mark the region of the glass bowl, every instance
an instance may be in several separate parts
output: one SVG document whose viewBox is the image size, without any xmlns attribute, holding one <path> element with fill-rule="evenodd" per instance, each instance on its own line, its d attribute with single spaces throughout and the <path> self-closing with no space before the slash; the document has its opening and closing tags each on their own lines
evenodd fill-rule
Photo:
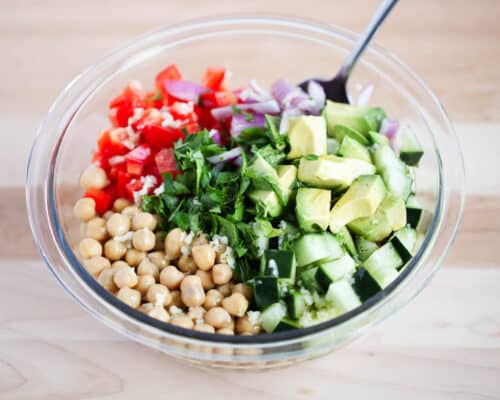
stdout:
<svg viewBox="0 0 500 400">
<path fill-rule="evenodd" d="M 39 129 L 29 162 L 27 174 L 27 203 L 32 231 L 43 258 L 58 281 L 71 296 L 94 316 L 112 328 L 145 345 L 162 351 L 176 358 L 198 364 L 236 368 L 267 368 L 286 365 L 325 354 L 347 343 L 399 309 L 420 292 L 443 261 L 456 234 L 461 217 L 464 195 L 464 171 L 460 148 L 449 119 L 436 97 L 412 71 L 381 47 L 371 46 L 358 64 L 349 82 L 349 92 L 354 99 L 362 86 L 371 83 L 376 87 L 370 103 L 382 106 L 389 115 L 412 127 L 426 152 L 416 175 L 417 194 L 433 216 L 427 233 L 415 257 L 391 285 L 356 309 L 336 318 L 312 327 L 288 332 L 253 336 L 224 336 L 195 332 L 161 322 L 125 305 L 104 289 L 86 272 L 73 251 L 80 238 L 79 224 L 72 215 L 73 204 L 83 194 L 78 186 L 79 174 L 89 162 L 99 132 L 107 126 L 107 104 L 131 79 L 138 79 L 152 87 L 155 73 L 169 63 L 177 63 L 187 79 L 199 81 L 205 66 L 224 65 L 234 72 L 230 87 L 244 86 L 250 79 L 257 79 L 264 87 L 282 76 L 297 83 L 308 77 L 327 77 L 333 75 L 356 41 L 356 35 L 332 26 L 294 19 L 259 17 L 229 17 L 194 21 L 158 30 L 112 53 L 79 75 L 64 89 L 50 109 Z"/>
</svg>

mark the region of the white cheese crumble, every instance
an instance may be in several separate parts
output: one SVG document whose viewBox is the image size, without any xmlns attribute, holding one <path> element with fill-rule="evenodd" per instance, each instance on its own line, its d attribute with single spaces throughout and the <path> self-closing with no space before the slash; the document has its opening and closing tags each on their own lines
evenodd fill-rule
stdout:
<svg viewBox="0 0 500 400">
<path fill-rule="evenodd" d="M 110 166 L 114 166 L 122 163 L 126 160 L 124 156 L 117 155 L 117 156 L 110 157 L 108 160 L 108 162 Z"/>
<path fill-rule="evenodd" d="M 133 124 L 133 123 L 137 121 L 143 116 L 144 112 L 144 108 L 136 107 L 138 108 L 134 108 L 132 118 L 131 116 L 128 120 L 128 124 L 129 126 Z"/>
<path fill-rule="evenodd" d="M 261 321 L 261 312 L 259 311 L 247 311 L 247 315 L 249 322 L 253 325 L 260 325 Z"/>
<path fill-rule="evenodd" d="M 233 270 L 235 265 L 235 260 L 233 255 L 232 253 L 232 249 L 230 246 L 226 246 L 226 248 L 224 252 L 220 255 L 220 259 L 222 263 L 229 265 Z"/>
<path fill-rule="evenodd" d="M 257 253 L 260 258 L 264 253 L 265 250 L 267 249 L 269 241 L 267 240 L 269 239 L 262 235 L 259 235 L 256 239 L 255 244 L 257 248 Z"/>
<path fill-rule="evenodd" d="M 173 104 L 171 108 L 178 114 L 181 115 L 187 115 L 193 112 L 194 108 L 194 103 L 190 101 L 189 101 L 185 103 L 181 102 L 177 102 Z"/>
<path fill-rule="evenodd" d="M 164 127 L 178 128 L 182 125 L 180 121 L 176 121 L 168 110 L 167 108 L 162 108 L 160 111 L 162 118 L 161 126 Z"/>
<path fill-rule="evenodd" d="M 184 244 L 181 248 L 181 253 L 184 255 L 189 255 L 191 251 L 190 247 L 192 242 L 194 238 L 194 232 L 191 231 L 185 238 L 183 242 Z"/>
<path fill-rule="evenodd" d="M 303 297 L 304 301 L 307 306 L 311 306 L 314 302 L 311 292 L 306 289 L 302 287 L 301 289 L 300 287 L 300 292 Z"/>
<path fill-rule="evenodd" d="M 126 243 L 128 248 L 130 249 L 133 236 L 133 232 L 131 230 L 123 235 L 114 237 L 113 240 L 120 242 Z"/>
<path fill-rule="evenodd" d="M 153 193 L 157 196 L 163 193 L 164 191 L 164 185 L 162 184 L 156 188 Z"/>
<path fill-rule="evenodd" d="M 174 305 L 172 305 L 169 309 L 169 313 L 173 316 L 183 315 L 184 313 L 182 309 Z"/>
<path fill-rule="evenodd" d="M 270 259 L 268 262 L 267 266 L 269 269 L 272 276 L 277 277 L 279 276 L 279 273 L 278 266 L 275 260 L 274 259 Z"/>
<path fill-rule="evenodd" d="M 123 140 L 122 143 L 126 147 L 131 150 L 135 148 L 137 145 L 139 138 L 140 135 L 133 130 L 132 127 L 128 126 L 125 128 L 127 132 L 127 139 Z"/>
<path fill-rule="evenodd" d="M 142 198 L 143 196 L 148 194 L 149 190 L 154 187 L 157 183 L 156 177 L 152 175 L 148 175 L 140 178 L 143 185 L 141 189 L 133 192 L 134 201 L 137 206 L 141 206 Z"/>
</svg>

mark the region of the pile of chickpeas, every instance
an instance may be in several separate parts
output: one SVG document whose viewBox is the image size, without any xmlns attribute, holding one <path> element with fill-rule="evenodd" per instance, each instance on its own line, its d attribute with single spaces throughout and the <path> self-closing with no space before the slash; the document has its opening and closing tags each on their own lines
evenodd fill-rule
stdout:
<svg viewBox="0 0 500 400">
<path fill-rule="evenodd" d="M 213 246 L 202 233 L 194 237 L 178 228 L 171 230 L 162 241 L 159 232 L 154 233 L 158 225 L 158 217 L 142 211 L 127 200 L 120 198 L 114 201 L 112 209 L 101 216 L 96 214 L 94 199 L 82 197 L 74 206 L 74 214 L 83 224 L 83 237 L 78 246 L 78 252 L 86 269 L 105 288 L 126 304 L 141 311 L 154 318 L 185 328 L 207 333 L 252 335 L 261 332 L 260 325 L 247 314 L 248 307 L 252 297 L 252 288 L 245 283 L 232 283 L 232 268 L 220 259 L 226 250 L 226 245 Z M 96 187 L 101 188 L 108 184 L 105 170 L 92 165 L 81 175 L 80 184 L 83 188 Z"/>
</svg>

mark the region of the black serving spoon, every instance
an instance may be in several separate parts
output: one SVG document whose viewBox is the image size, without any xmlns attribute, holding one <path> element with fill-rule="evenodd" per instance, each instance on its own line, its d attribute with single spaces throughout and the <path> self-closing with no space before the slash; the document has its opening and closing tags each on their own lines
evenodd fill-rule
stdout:
<svg viewBox="0 0 500 400">
<path fill-rule="evenodd" d="M 398 0 L 384 0 L 361 37 L 335 77 L 330 80 L 312 79 L 322 86 L 326 94 L 326 98 L 336 102 L 349 103 L 347 88 L 347 81 L 357 61 L 380 26 L 392 9 Z M 306 92 L 308 83 L 311 79 L 307 79 L 298 85 Z"/>
</svg>

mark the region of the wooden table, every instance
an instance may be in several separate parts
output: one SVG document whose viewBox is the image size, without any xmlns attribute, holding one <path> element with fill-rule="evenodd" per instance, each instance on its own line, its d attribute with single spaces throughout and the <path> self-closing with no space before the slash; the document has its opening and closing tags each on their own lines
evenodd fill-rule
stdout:
<svg viewBox="0 0 500 400">
<path fill-rule="evenodd" d="M 360 31 L 379 1 L 372 0 L 340 1 L 249 1 L 219 0 L 215 2 L 150 0 L 131 2 L 120 0 L 89 0 L 78 2 L 63 0 L 3 0 L 0 5 L 0 125 L 2 136 L 0 182 L 0 399 L 136 398 L 146 394 L 153 398 L 189 399 L 195 398 L 282 399 L 382 398 L 387 399 L 500 399 L 500 264 L 497 251 L 500 247 L 500 187 L 498 153 L 500 145 L 500 1 L 430 0 L 401 2 L 378 36 L 378 42 L 392 50 L 428 82 L 448 108 L 462 143 L 468 173 L 468 196 L 463 226 L 454 248 L 444 266 L 426 290 L 405 309 L 350 346 L 324 358 L 284 370 L 255 374 L 203 371 L 178 364 L 167 357 L 121 337 L 92 318 L 68 298 L 48 272 L 33 245 L 26 218 L 23 183 L 26 160 L 36 126 L 59 91 L 77 72 L 123 42 L 154 27 L 208 14 L 236 12 L 284 13 L 325 20 Z"/>
</svg>

